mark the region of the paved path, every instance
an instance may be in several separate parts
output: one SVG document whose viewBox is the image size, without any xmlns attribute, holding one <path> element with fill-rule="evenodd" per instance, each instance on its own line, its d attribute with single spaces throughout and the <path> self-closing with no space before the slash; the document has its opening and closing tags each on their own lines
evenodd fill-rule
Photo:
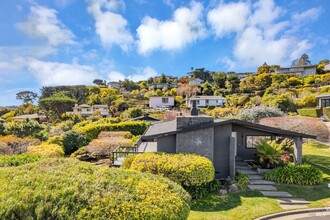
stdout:
<svg viewBox="0 0 330 220">
<path fill-rule="evenodd" d="M 286 192 L 277 191 L 276 186 L 275 188 L 275 183 L 271 181 L 263 180 L 263 179 L 262 175 L 253 170 L 251 166 L 249 166 L 246 162 L 242 161 L 236 161 L 236 171 L 239 172 L 248 174 L 250 179 L 249 183 L 247 187 L 252 190 L 259 190 L 264 196 L 277 198 L 278 202 L 280 203 L 280 207 L 284 209 L 285 210 L 298 209 L 307 208 L 307 204 L 309 204 L 309 202 L 303 199 L 299 198 L 292 198 L 292 196 L 290 193 Z"/>
</svg>

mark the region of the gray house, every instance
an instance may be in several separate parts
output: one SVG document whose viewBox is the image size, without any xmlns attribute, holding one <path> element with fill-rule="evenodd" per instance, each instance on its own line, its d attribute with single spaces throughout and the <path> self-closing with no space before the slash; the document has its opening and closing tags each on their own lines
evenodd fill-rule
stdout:
<svg viewBox="0 0 330 220">
<path fill-rule="evenodd" d="M 139 152 L 146 152 L 154 151 L 158 152 L 177 153 L 183 152 L 196 153 L 204 156 L 210 159 L 213 163 L 215 168 L 217 178 L 224 178 L 229 176 L 234 177 L 235 173 L 235 165 L 237 157 L 246 160 L 253 160 L 256 152 L 255 143 L 262 138 L 273 140 L 278 137 L 285 137 L 294 139 L 295 143 L 294 156 L 295 163 L 298 164 L 302 162 L 302 138 L 316 138 L 315 136 L 289 131 L 283 130 L 276 128 L 247 122 L 234 119 L 215 120 L 211 117 L 203 116 L 190 116 L 186 117 L 180 116 L 176 120 L 155 124 L 149 127 L 142 137 L 139 146 Z"/>
</svg>

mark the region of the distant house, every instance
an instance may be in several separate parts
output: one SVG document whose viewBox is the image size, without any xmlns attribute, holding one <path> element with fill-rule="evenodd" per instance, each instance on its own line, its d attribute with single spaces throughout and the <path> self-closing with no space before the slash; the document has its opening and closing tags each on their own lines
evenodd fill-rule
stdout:
<svg viewBox="0 0 330 220">
<path fill-rule="evenodd" d="M 193 78 L 195 79 L 191 79 L 189 82 L 190 85 L 202 85 L 204 81 L 198 78 Z"/>
<path fill-rule="evenodd" d="M 119 82 L 108 82 L 107 86 L 108 84 L 108 88 L 120 88 L 121 87 L 121 83 Z"/>
<path fill-rule="evenodd" d="M 25 114 L 27 115 L 23 115 L 17 116 L 13 118 L 15 122 L 21 122 L 26 119 L 33 120 L 39 122 L 45 122 L 46 120 L 46 116 L 42 115 L 34 114 Z"/>
<path fill-rule="evenodd" d="M 301 76 L 306 76 L 314 74 L 316 74 L 316 71 L 317 65 L 305 65 L 301 66 L 293 66 L 285 68 L 279 68 L 275 70 L 275 73 L 288 74 L 297 74 Z"/>
<path fill-rule="evenodd" d="M 192 107 L 192 102 L 195 101 L 196 101 L 197 107 L 217 106 L 224 106 L 226 99 L 224 97 L 220 96 L 192 96 L 194 97 L 189 98 L 188 107 Z"/>
<path fill-rule="evenodd" d="M 242 72 L 240 73 L 236 73 L 236 74 L 240 80 L 244 80 L 245 78 L 249 76 L 253 76 L 257 74 L 254 72 Z"/>
<path fill-rule="evenodd" d="M 86 104 L 78 105 L 76 104 L 74 108 L 73 106 L 73 111 L 71 112 L 65 112 L 68 114 L 79 114 L 83 116 L 83 117 L 87 117 L 92 115 L 93 113 L 98 112 L 103 116 L 105 117 L 109 115 L 109 106 L 107 105 L 97 105 L 91 106 Z"/>
<path fill-rule="evenodd" d="M 149 89 L 161 89 L 165 88 L 165 87 L 169 89 L 176 88 L 178 87 L 177 83 L 173 83 L 169 84 L 165 83 L 161 83 L 157 84 L 151 84 L 149 87 Z"/>
<path fill-rule="evenodd" d="M 149 107 L 153 109 L 165 109 L 174 107 L 174 97 L 170 96 L 151 96 L 149 100 Z"/>
<path fill-rule="evenodd" d="M 330 107 L 330 94 L 319 94 L 321 95 L 316 95 L 316 98 L 320 99 L 319 100 L 319 108 Z"/>
</svg>

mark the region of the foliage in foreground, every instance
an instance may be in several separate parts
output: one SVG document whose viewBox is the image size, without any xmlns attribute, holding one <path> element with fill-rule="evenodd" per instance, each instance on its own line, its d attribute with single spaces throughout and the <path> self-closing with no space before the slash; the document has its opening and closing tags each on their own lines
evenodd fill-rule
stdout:
<svg viewBox="0 0 330 220">
<path fill-rule="evenodd" d="M 32 154 L 24 153 L 23 154 L 15 155 L 10 155 L 12 156 L 6 155 L 0 155 L 0 167 L 18 166 L 29 163 L 35 162 L 40 160 L 41 158 L 41 156 L 36 154 Z"/>
<path fill-rule="evenodd" d="M 235 178 L 236 181 L 238 186 L 241 190 L 244 190 L 245 189 L 249 182 L 249 175 L 247 173 L 241 172 L 237 172 Z"/>
<path fill-rule="evenodd" d="M 311 165 L 307 164 L 294 165 L 290 164 L 291 165 L 276 168 L 269 172 L 264 173 L 264 179 L 281 183 L 289 184 L 304 185 L 315 185 L 322 184 L 323 180 L 323 172 L 317 168 Z"/>
<path fill-rule="evenodd" d="M 165 178 L 159 176 L 131 171 L 127 171 L 119 169 L 110 169 L 106 167 L 99 167 L 73 160 L 67 159 L 51 159 L 51 160 L 30 164 L 16 168 L 0 168 L 0 186 L 0 219 L 187 219 L 189 212 L 190 197 L 179 185 Z"/>
<path fill-rule="evenodd" d="M 145 153 L 129 157 L 125 159 L 121 168 L 134 170 L 156 174 L 167 177 L 172 180 L 181 185 L 191 194 L 193 198 L 201 197 L 210 191 L 213 191 L 217 189 L 217 182 L 214 182 L 214 173 L 215 173 L 213 165 L 211 161 L 205 157 L 193 154 L 176 154 L 154 153 Z"/>
</svg>

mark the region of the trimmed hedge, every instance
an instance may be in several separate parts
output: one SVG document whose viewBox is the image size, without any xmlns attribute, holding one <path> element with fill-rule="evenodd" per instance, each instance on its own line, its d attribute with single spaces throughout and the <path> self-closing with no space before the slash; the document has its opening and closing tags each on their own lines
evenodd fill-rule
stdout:
<svg viewBox="0 0 330 220">
<path fill-rule="evenodd" d="M 28 152 L 32 154 L 37 154 L 44 157 L 63 157 L 64 155 L 64 151 L 62 146 L 55 144 L 51 144 L 43 143 L 43 144 L 36 146 L 32 146 L 28 147 Z"/>
<path fill-rule="evenodd" d="M 0 219 L 113 219 L 187 219 L 190 209 L 190 196 L 177 184 L 165 178 L 155 175 L 104 167 L 100 167 L 70 159 L 51 159 L 15 168 L 10 167 L 4 168 L 0 168 L 0 205 Z"/>
<path fill-rule="evenodd" d="M 193 154 L 177 154 L 155 153 L 145 153 L 131 156 L 124 160 L 122 167 L 123 169 L 127 169 L 156 174 L 166 177 L 181 185 L 190 193 L 193 198 L 201 197 L 209 191 L 213 191 L 217 188 L 217 184 L 213 182 L 215 175 L 215 171 L 213 165 L 211 161 L 205 157 L 199 155 Z"/>
<path fill-rule="evenodd" d="M 297 109 L 297 111 L 300 116 L 313 117 L 320 117 L 321 115 L 321 109 L 315 108 L 304 108 L 302 109 Z"/>
<path fill-rule="evenodd" d="M 130 121 L 128 122 L 121 122 L 114 124 L 88 124 L 85 126 L 77 129 L 77 132 L 78 131 L 85 135 L 86 137 L 89 141 L 94 139 L 98 137 L 99 133 L 102 131 L 128 131 L 132 133 L 134 135 L 142 135 L 147 128 L 151 124 L 147 122 L 137 121 Z"/>
<path fill-rule="evenodd" d="M 29 163 L 35 162 L 40 160 L 41 158 L 41 156 L 36 154 L 32 154 L 24 153 L 23 154 L 13 155 L 0 155 L 0 167 L 18 166 Z"/>
<path fill-rule="evenodd" d="M 289 184 L 304 185 L 315 185 L 322 184 L 323 180 L 322 176 L 323 172 L 315 167 L 311 165 L 307 164 L 294 165 L 290 164 L 291 165 L 276 168 L 269 172 L 264 173 L 264 179 L 281 183 Z"/>
</svg>

